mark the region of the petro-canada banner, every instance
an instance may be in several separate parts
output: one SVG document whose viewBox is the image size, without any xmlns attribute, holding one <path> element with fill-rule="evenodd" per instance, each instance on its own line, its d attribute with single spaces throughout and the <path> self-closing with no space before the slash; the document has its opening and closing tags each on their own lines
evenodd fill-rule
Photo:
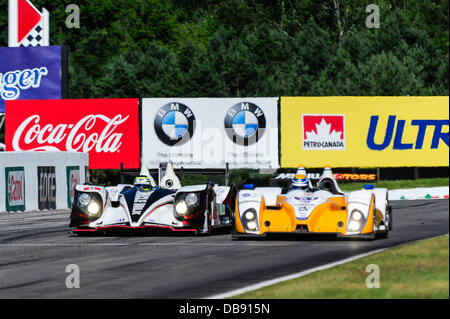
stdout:
<svg viewBox="0 0 450 319">
<path fill-rule="evenodd" d="M 280 107 L 281 167 L 295 167 L 300 164 L 310 167 L 322 167 L 328 165 L 339 167 L 417 167 L 449 166 L 449 97 L 442 97 L 281 97 Z"/>
</svg>

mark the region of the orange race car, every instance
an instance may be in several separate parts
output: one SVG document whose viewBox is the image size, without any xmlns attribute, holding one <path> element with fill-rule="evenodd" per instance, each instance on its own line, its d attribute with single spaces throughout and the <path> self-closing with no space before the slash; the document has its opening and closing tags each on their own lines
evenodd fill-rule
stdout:
<svg viewBox="0 0 450 319">
<path fill-rule="evenodd" d="M 233 238 L 254 237 L 262 237 L 272 233 L 311 234 L 333 234 L 340 238 L 358 238 L 373 239 L 377 237 L 387 237 L 388 231 L 392 229 L 392 211 L 389 205 L 387 188 L 376 188 L 372 185 L 365 185 L 364 189 L 345 193 L 340 189 L 329 167 L 325 167 L 315 189 L 313 188 L 304 168 L 299 166 L 290 188 L 285 189 L 278 187 L 246 187 L 238 193 L 234 217 Z"/>
</svg>

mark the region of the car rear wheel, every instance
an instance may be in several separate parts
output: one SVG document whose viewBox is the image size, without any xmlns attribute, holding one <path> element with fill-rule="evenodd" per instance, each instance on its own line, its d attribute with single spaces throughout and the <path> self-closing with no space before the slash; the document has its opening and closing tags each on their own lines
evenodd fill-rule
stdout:
<svg viewBox="0 0 450 319">
<path fill-rule="evenodd" d="M 388 232 L 390 231 L 386 230 L 385 231 L 377 232 L 376 237 L 378 239 L 383 239 L 388 238 Z"/>
<path fill-rule="evenodd" d="M 393 220 L 392 207 L 390 206 L 388 206 L 386 210 L 386 214 L 387 226 L 389 230 L 392 230 L 393 228 Z"/>
</svg>

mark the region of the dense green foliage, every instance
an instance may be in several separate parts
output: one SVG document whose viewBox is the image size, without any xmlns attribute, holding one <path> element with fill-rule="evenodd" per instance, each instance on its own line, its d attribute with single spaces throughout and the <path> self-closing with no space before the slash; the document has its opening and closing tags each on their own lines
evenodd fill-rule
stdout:
<svg viewBox="0 0 450 319">
<path fill-rule="evenodd" d="M 188 97 L 211 96 L 221 97 L 246 96 L 398 95 L 448 95 L 449 41 L 448 0 L 383 0 L 373 1 L 380 7 L 380 28 L 367 29 L 365 22 L 370 12 L 366 12 L 367 1 L 353 0 L 159 0 L 95 0 L 75 1 L 80 9 L 80 29 L 66 28 L 66 2 L 45 0 L 32 0 L 38 9 L 45 7 L 50 13 L 50 39 L 52 45 L 67 45 L 69 49 L 70 98 L 137 97 L 183 96 Z M 7 46 L 7 0 L 0 0 L 0 45 Z"/>
<path fill-rule="evenodd" d="M 46 7 L 51 13 L 51 44 L 68 46 L 70 53 L 70 98 L 169 96 L 224 96 L 339 95 L 448 95 L 448 0 L 430 0 L 376 1 L 380 8 L 380 29 L 369 29 L 365 26 L 367 1 L 335 0 L 275 0 L 196 0 L 88 0 L 75 2 L 80 8 L 80 29 L 68 29 L 65 24 L 67 3 L 56 1 L 32 0 L 38 8 Z M 7 0 L 0 0 L 0 45 L 7 45 Z"/>
</svg>

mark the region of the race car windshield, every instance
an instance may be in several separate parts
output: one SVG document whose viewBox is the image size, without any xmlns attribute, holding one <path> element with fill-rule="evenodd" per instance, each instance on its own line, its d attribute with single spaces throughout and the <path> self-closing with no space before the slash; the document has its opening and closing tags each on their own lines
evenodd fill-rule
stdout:
<svg viewBox="0 0 450 319">
<path fill-rule="evenodd" d="M 144 190 L 151 190 L 151 186 L 148 184 L 135 184 L 134 187 L 139 190 L 143 191 Z"/>
<path fill-rule="evenodd" d="M 292 189 L 295 190 L 301 190 L 305 191 L 309 189 L 309 187 L 307 186 L 292 186 Z"/>
</svg>

